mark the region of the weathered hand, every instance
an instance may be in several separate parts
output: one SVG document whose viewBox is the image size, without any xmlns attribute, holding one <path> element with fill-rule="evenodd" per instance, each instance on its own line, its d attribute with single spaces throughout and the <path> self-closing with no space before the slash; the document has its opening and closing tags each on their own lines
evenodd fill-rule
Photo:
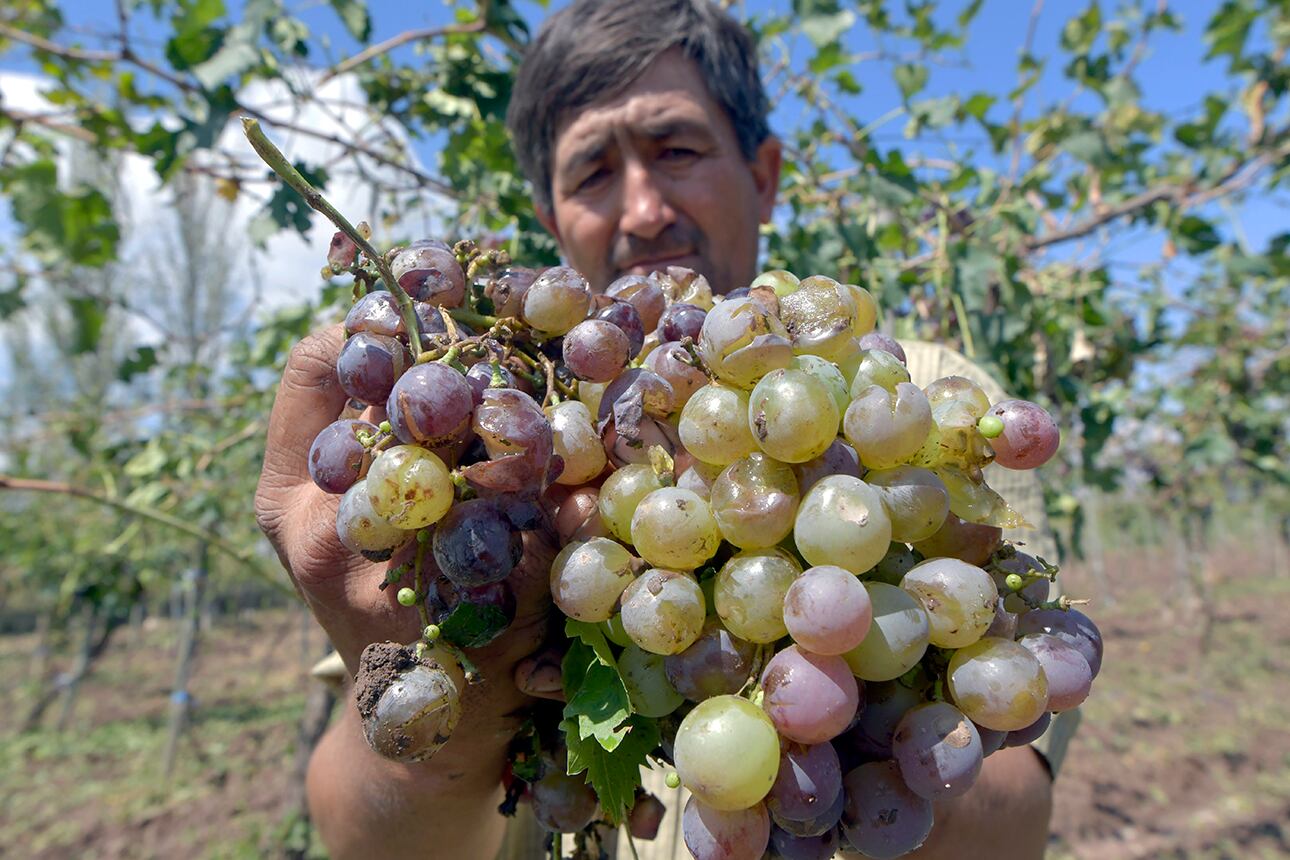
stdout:
<svg viewBox="0 0 1290 860">
<path fill-rule="evenodd" d="M 301 595 L 330 636 L 352 674 L 364 647 L 374 641 L 414 642 L 421 628 L 417 609 L 398 605 L 394 588 L 380 589 L 389 564 L 368 562 L 344 547 L 336 536 L 335 521 L 340 497 L 323 492 L 310 479 L 307 462 L 309 449 L 318 432 L 342 415 L 348 399 L 338 382 L 334 367 L 345 337 L 339 325 L 310 336 L 293 349 L 284 372 L 270 420 L 264 464 L 256 496 L 256 517 Z M 516 597 L 517 615 L 510 629 L 488 646 L 469 652 L 481 678 L 463 694 L 464 718 L 453 738 L 503 740 L 512 734 L 528 693 L 547 696 L 560 694 L 559 659 L 543 648 L 551 609 L 547 574 L 554 551 L 554 535 L 539 529 L 526 533 L 524 559 L 507 580 Z M 369 416 L 378 422 L 384 415 Z"/>
</svg>

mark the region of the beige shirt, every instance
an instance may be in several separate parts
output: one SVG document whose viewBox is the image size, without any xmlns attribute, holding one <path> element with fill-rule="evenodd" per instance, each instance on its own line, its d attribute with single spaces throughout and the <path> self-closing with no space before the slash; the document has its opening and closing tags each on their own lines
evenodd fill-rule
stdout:
<svg viewBox="0 0 1290 860">
<path fill-rule="evenodd" d="M 1033 471 L 1014 471 L 992 464 L 985 471 L 987 482 L 1036 528 L 1005 530 L 1004 538 L 1025 544 L 1028 553 L 1056 562 L 1057 549 L 1046 515 L 1040 481 Z M 666 770 L 646 768 L 642 775 L 645 789 L 660 798 L 668 809 L 656 838 L 651 841 L 635 840 L 635 855 L 624 831 L 618 834 L 617 845 L 608 852 L 618 860 L 685 860 L 691 856 L 685 847 L 680 826 L 680 814 L 690 794 L 684 788 L 670 789 L 665 784 Z M 912 381 L 922 387 L 939 378 L 954 375 L 966 377 L 982 387 L 993 403 L 1008 399 L 1002 387 L 979 367 L 962 355 L 941 345 L 922 342 L 902 343 Z M 519 813 L 509 829 L 499 860 L 539 860 L 546 856 L 542 848 L 544 834 L 526 805 L 521 804 Z M 1079 717 L 1078 709 L 1055 716 L 1045 735 L 1033 745 L 1047 758 L 1054 773 L 1058 771 Z M 571 837 L 565 837 L 565 854 L 572 850 Z"/>
</svg>

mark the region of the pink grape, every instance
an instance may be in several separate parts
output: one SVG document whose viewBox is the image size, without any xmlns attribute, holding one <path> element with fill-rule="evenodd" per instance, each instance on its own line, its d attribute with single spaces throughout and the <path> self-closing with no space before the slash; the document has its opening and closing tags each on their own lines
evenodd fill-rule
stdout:
<svg viewBox="0 0 1290 860">
<path fill-rule="evenodd" d="M 1032 633 L 1021 637 L 1018 642 L 1039 660 L 1048 681 L 1049 696 L 1048 711 L 1059 712 L 1076 707 L 1084 701 L 1089 694 L 1093 678 L 1091 668 L 1078 650 L 1064 640 L 1050 634 Z"/>
<path fill-rule="evenodd" d="M 563 356 L 565 364 L 579 379 L 594 382 L 608 382 L 614 379 L 625 367 L 630 355 L 630 342 L 626 333 L 617 326 L 607 320 L 589 319 L 576 324 L 563 338 Z"/>
<path fill-rule="evenodd" d="M 369 450 L 358 441 L 357 434 L 361 432 L 376 436 L 378 428 L 368 422 L 350 419 L 343 419 L 334 422 L 323 429 L 312 443 L 308 457 L 308 469 L 311 477 L 317 486 L 325 492 L 332 494 L 343 493 L 365 474 L 371 460 Z"/>
<path fill-rule="evenodd" d="M 1088 663 L 1093 678 L 1097 677 L 1101 667 L 1103 652 L 1103 641 L 1100 631 L 1090 618 L 1074 608 L 1066 610 L 1056 609 L 1030 611 L 1020 616 L 1017 627 L 1017 636 L 1038 632 L 1052 634 L 1076 648 Z"/>
<path fill-rule="evenodd" d="M 1007 468 L 1020 470 L 1037 468 L 1047 462 L 1057 451 L 1060 441 L 1060 433 L 1056 423 L 1046 410 L 1032 402 L 1021 400 L 1009 400 L 994 405 L 987 414 L 996 416 L 1003 421 L 1004 427 L 1002 434 L 990 440 L 990 447 L 995 451 L 995 462 Z"/>
<path fill-rule="evenodd" d="M 790 636 L 802 649 L 823 655 L 840 655 L 858 646 L 868 632 L 872 619 L 872 607 L 867 590 L 855 575 L 839 567 L 825 565 L 808 569 L 790 585 L 784 599 L 784 621 Z"/>
<path fill-rule="evenodd" d="M 793 645 L 779 652 L 769 661 L 762 675 L 764 694 L 763 706 L 780 734 L 798 743 L 817 744 L 830 740 L 846 729 L 853 719 L 860 704 L 860 690 L 845 660 L 840 657 L 813 654 Z"/>
<path fill-rule="evenodd" d="M 723 811 L 705 805 L 693 796 L 687 801 L 682 818 L 682 830 L 685 843 L 695 860 L 746 860 L 760 857 L 768 845 L 770 833 L 770 821 L 764 806 L 759 803 L 743 810 Z"/>
<path fill-rule="evenodd" d="M 474 407 L 474 395 L 463 374 L 444 364 L 431 362 L 414 366 L 398 380 L 390 391 L 386 408 L 395 435 L 404 443 L 421 443 L 431 448 L 449 441 L 470 422 Z"/>
</svg>

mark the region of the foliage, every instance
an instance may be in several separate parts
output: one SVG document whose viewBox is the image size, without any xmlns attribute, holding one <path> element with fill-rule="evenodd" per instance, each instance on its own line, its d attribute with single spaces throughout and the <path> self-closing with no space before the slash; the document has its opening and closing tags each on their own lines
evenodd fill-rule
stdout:
<svg viewBox="0 0 1290 860">
<path fill-rule="evenodd" d="M 1185 21 L 1165 3 L 1127 3 L 1113 10 L 1094 0 L 1063 24 L 1058 52 L 1023 44 L 1013 80 L 991 91 L 949 92 L 936 84 L 966 56 L 983 3 L 798 0 L 752 19 L 778 116 L 797 117 L 778 131 L 787 146 L 779 216 L 767 231 L 770 265 L 837 275 L 870 286 L 888 310 L 885 326 L 900 335 L 950 341 L 999 375 L 1011 392 L 1050 405 L 1071 428 L 1050 495 L 1055 513 L 1078 513 L 1073 489 L 1088 483 L 1109 488 L 1131 466 L 1189 505 L 1206 505 L 1218 486 L 1266 489 L 1286 486 L 1286 235 L 1252 248 L 1224 220 L 1234 207 L 1285 188 L 1290 160 L 1285 52 L 1290 22 L 1282 0 L 1226 0 L 1204 24 L 1204 49 L 1220 78 L 1182 117 L 1149 107 L 1136 75 L 1155 40 L 1180 31 Z M 0 13 L 0 62 L 33 62 L 50 83 L 44 111 L 0 104 L 0 184 L 18 230 L 0 257 L 0 309 L 10 349 L 32 371 L 6 425 L 4 472 L 65 481 L 184 519 L 247 547 L 255 540 L 249 505 L 273 374 L 289 348 L 344 292 L 329 284 L 316 304 L 265 320 L 198 319 L 191 304 L 166 311 L 194 325 L 145 339 L 139 279 L 161 280 L 129 248 L 132 225 L 111 180 L 127 155 L 144 158 L 169 189 L 212 189 L 222 201 L 259 201 L 251 238 L 309 230 L 309 212 L 225 129 L 237 114 L 258 117 L 270 131 L 327 145 L 340 154 L 326 163 L 296 165 L 318 185 L 356 179 L 371 187 L 376 211 L 355 214 L 398 234 L 404 213 L 429 207 L 447 232 L 506 244 L 519 260 L 554 261 L 556 248 L 538 227 L 502 123 L 518 58 L 533 29 L 509 0 L 459 6 L 451 23 L 373 43 L 373 10 L 359 0 L 330 0 L 331 22 L 318 22 L 281 0 L 247 0 L 236 15 L 220 0 L 122 2 L 117 31 L 85 36 L 56 0 L 23 0 Z M 192 553 L 191 542 L 80 502 L 7 497 L 5 509 L 30 514 L 21 527 L 5 526 L 10 564 L 57 591 L 97 570 L 105 583 L 166 582 Z M 868 122 L 856 116 L 855 98 L 889 79 L 896 95 L 889 112 Z M 1129 235 L 1163 250 L 1158 261 L 1128 272 L 1114 238 Z M 267 106 L 266 91 L 301 106 L 355 121 L 306 123 Z M 72 521 L 80 537 L 48 564 L 39 546 Z M 337 23 L 357 48 L 338 62 L 322 32 Z M 1117 424 L 1161 430 L 1150 447 L 1116 436 Z M 232 298 L 229 288 L 192 276 L 188 293 Z M 413 148 L 428 140 L 438 154 L 431 169 L 419 164 Z M 70 170 L 66 154 L 71 147 L 100 170 Z M 958 133 L 985 135 L 981 148 L 952 143 Z M 903 121 L 903 139 L 891 142 L 877 132 Z M 71 407 L 55 412 L 50 392 L 60 386 Z M 1056 80 L 1066 92 L 1035 101 Z"/>
</svg>

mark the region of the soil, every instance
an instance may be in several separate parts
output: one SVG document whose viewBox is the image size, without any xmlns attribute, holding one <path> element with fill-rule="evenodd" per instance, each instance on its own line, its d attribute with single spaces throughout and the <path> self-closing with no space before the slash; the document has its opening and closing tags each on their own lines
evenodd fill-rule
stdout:
<svg viewBox="0 0 1290 860">
<path fill-rule="evenodd" d="M 1056 783 L 1049 860 L 1257 860 L 1290 857 L 1290 732 L 1285 731 L 1285 704 L 1290 701 L 1290 576 L 1286 548 L 1269 540 L 1219 547 L 1210 555 L 1203 594 L 1182 588 L 1174 554 L 1121 550 L 1107 555 L 1112 600 L 1102 596 L 1086 609 L 1105 633 L 1106 660 Z M 297 726 L 310 684 L 306 669 L 323 651 L 322 631 L 304 625 L 300 610 L 273 610 L 220 619 L 202 633 L 192 684 L 193 718 L 169 781 L 160 771 L 178 631 L 165 621 L 122 631 L 81 689 L 65 732 L 54 730 L 58 704 L 46 714 L 46 728 L 20 736 L 15 728 L 33 695 L 27 674 L 34 642 L 31 634 L 0 637 L 0 687 L 8 706 L 0 731 L 0 839 L 5 856 L 29 858 L 280 857 L 284 844 L 322 857 L 308 830 L 286 816 Z M 1098 596 L 1090 571 L 1073 564 L 1063 574 L 1067 594 Z M 72 642 L 57 646 L 49 668 L 56 672 L 69 668 Z"/>
</svg>

